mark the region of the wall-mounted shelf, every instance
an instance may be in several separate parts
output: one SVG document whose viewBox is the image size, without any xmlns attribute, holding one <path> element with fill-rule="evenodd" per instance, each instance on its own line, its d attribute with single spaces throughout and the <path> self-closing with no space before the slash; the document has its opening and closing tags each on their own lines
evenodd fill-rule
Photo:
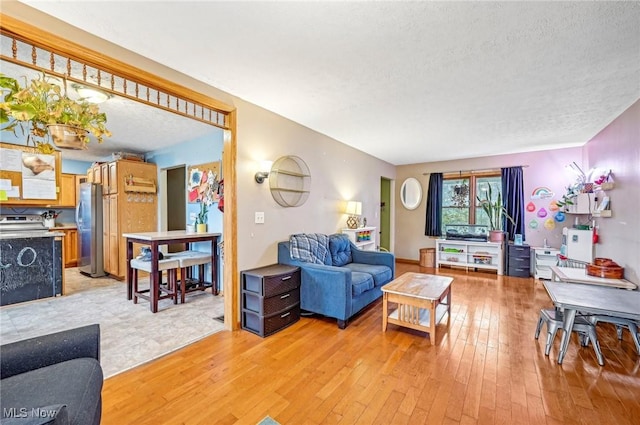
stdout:
<svg viewBox="0 0 640 425">
<path fill-rule="evenodd" d="M 140 178 L 130 176 L 125 178 L 125 182 L 124 189 L 125 192 L 150 193 L 156 193 L 157 188 L 156 187 L 155 180 L 150 179 Z"/>
<path fill-rule="evenodd" d="M 310 192 L 311 176 L 307 164 L 300 158 L 296 156 L 284 156 L 275 161 L 271 169 L 269 176 L 269 183 L 272 196 L 277 203 L 284 207 L 296 207 L 302 205 L 307 199 Z"/>
</svg>

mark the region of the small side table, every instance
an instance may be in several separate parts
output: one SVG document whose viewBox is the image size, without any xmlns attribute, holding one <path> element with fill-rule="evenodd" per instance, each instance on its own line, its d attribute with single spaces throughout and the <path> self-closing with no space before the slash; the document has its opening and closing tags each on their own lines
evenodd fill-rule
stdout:
<svg viewBox="0 0 640 425">
<path fill-rule="evenodd" d="M 241 272 L 242 320 L 242 328 L 263 337 L 273 334 L 291 325 L 300 319 L 300 285 L 301 275 L 299 267 L 279 264 L 275 264 Z"/>
</svg>

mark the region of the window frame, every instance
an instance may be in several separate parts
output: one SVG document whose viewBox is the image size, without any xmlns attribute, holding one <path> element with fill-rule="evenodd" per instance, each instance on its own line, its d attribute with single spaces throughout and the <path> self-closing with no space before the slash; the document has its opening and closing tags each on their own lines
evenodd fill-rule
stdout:
<svg viewBox="0 0 640 425">
<path fill-rule="evenodd" d="M 459 223 L 461 224 L 476 224 L 476 212 L 479 205 L 477 202 L 477 183 L 478 178 L 494 177 L 501 178 L 501 174 L 500 170 L 486 170 L 488 171 L 468 172 L 463 172 L 443 173 L 443 182 L 447 180 L 452 180 L 469 179 L 469 203 L 467 209 L 468 209 L 469 223 Z M 442 211 L 443 209 L 451 207 L 444 207 L 444 201 L 441 210 L 441 216 L 443 217 L 442 224 L 442 231 L 445 235 L 444 229 L 446 225 Z"/>
</svg>

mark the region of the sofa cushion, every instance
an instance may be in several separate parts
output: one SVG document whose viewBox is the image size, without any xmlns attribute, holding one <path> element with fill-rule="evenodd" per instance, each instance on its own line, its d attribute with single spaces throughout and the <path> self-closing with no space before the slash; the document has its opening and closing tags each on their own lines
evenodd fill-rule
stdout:
<svg viewBox="0 0 640 425">
<path fill-rule="evenodd" d="M 354 272 L 361 272 L 370 274 L 372 276 L 375 286 L 380 286 L 385 284 L 392 280 L 392 270 L 388 266 L 357 263 L 351 263 L 344 266 L 348 268 Z"/>
<path fill-rule="evenodd" d="M 351 246 L 350 241 L 347 235 L 343 234 L 333 234 L 329 236 L 329 248 L 332 260 L 332 265 L 335 266 L 340 267 L 352 262 Z"/>
<path fill-rule="evenodd" d="M 318 264 L 330 264 L 329 243 L 328 235 L 316 233 L 310 234 L 294 234 L 290 235 L 290 254 L 291 258 L 301 261 Z"/>
<path fill-rule="evenodd" d="M 355 272 L 351 272 L 352 290 L 352 295 L 357 296 L 365 292 L 374 288 L 374 283 L 371 275 L 367 273 Z"/>
<path fill-rule="evenodd" d="M 78 358 L 44 367 L 3 379 L 0 388 L 0 397 L 3 410 L 13 408 L 24 408 L 29 409 L 58 404 L 65 404 L 70 424 L 76 424 L 85 425 L 94 423 L 96 416 L 96 409 L 101 407 L 100 397 L 103 380 L 102 370 L 98 361 L 91 358 Z"/>
</svg>

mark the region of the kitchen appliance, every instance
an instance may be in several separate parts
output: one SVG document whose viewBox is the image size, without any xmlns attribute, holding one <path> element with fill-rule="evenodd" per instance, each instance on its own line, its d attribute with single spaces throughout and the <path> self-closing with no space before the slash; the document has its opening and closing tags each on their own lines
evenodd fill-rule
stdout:
<svg viewBox="0 0 640 425">
<path fill-rule="evenodd" d="M 585 230 L 565 227 L 563 230 L 561 254 L 572 260 L 577 260 L 589 263 L 593 262 L 594 255 L 593 230 L 589 229 Z"/>
<path fill-rule="evenodd" d="M 105 276 L 103 257 L 103 218 L 102 195 L 102 185 L 88 182 L 79 184 L 79 199 L 76 208 L 76 221 L 78 236 L 78 266 L 80 273 L 90 277 L 98 277 Z"/>
<path fill-rule="evenodd" d="M 26 214 L 24 215 L 0 215 L 0 233 L 6 237 L 18 236 L 29 237 L 34 235 L 38 235 L 49 232 L 49 229 L 45 226 L 43 217 L 36 214 Z"/>
</svg>

